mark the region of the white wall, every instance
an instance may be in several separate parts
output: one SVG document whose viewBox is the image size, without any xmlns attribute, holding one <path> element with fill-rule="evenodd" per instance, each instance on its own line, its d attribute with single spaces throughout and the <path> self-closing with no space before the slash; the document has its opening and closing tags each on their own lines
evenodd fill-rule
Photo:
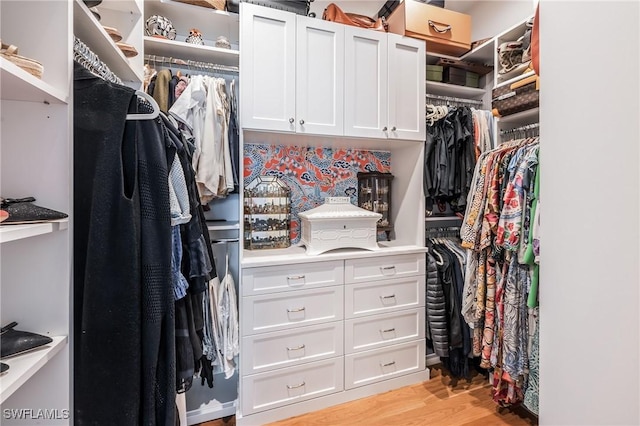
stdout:
<svg viewBox="0 0 640 426">
<path fill-rule="evenodd" d="M 445 0 L 445 7 L 452 9 L 471 15 L 472 19 L 472 41 L 492 37 L 501 32 L 533 15 L 535 10 L 532 0 L 487 0 L 477 1 Z"/>
<path fill-rule="evenodd" d="M 542 254 L 540 287 L 541 353 L 540 423 L 548 425 L 640 425 L 640 321 L 639 262 L 640 178 L 639 174 L 640 110 L 640 33 L 639 29 L 640 6 L 638 2 L 589 1 L 567 2 L 541 0 L 541 212 Z"/>
</svg>

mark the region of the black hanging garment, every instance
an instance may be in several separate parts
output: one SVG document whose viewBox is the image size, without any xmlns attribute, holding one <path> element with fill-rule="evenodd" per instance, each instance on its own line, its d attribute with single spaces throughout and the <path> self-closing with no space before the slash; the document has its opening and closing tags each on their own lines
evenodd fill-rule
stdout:
<svg viewBox="0 0 640 426">
<path fill-rule="evenodd" d="M 166 156 L 156 121 L 126 121 L 126 113 L 137 111 L 137 97 L 132 89 L 106 82 L 75 64 L 74 79 L 74 410 L 76 425 L 175 425 L 175 360 L 173 306 L 171 282 L 171 240 Z"/>
</svg>

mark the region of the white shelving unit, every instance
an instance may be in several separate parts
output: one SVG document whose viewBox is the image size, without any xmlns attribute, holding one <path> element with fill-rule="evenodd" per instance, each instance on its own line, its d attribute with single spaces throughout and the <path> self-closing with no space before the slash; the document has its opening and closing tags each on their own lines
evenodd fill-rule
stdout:
<svg viewBox="0 0 640 426">
<path fill-rule="evenodd" d="M 211 63 L 228 66 L 233 66 L 237 67 L 239 64 L 239 51 L 215 47 L 190 44 L 185 42 L 168 40 L 154 37 L 144 36 L 144 50 L 146 55 L 154 55 L 166 57 L 174 57 L 182 59 L 188 58 L 190 60 Z"/>
<path fill-rule="evenodd" d="M 20 55 L 42 62 L 44 69 L 41 79 L 33 76 L 5 58 L 0 58 L 0 108 L 2 112 L 2 124 L 0 128 L 0 196 L 7 198 L 35 197 L 37 205 L 71 214 L 71 178 L 72 113 L 70 45 L 72 46 L 72 3 L 64 1 L 7 1 L 0 2 L 0 37 L 3 42 L 18 46 Z M 18 323 L 16 329 L 38 333 L 54 338 L 51 344 L 33 351 L 2 360 L 10 367 L 0 378 L 0 410 L 43 408 L 66 410 L 71 409 L 70 380 L 71 374 L 69 339 L 71 332 L 70 286 L 71 244 L 70 219 L 47 223 L 0 226 L 0 324 L 5 325 L 13 321 Z M 21 425 L 42 424 L 42 419 L 9 419 L 3 417 L 2 425 Z M 47 425 L 69 424 L 67 419 L 47 420 Z"/>
<path fill-rule="evenodd" d="M 144 0 L 144 18 L 145 22 L 151 15 L 160 15 L 169 19 L 176 30 L 177 34 L 175 42 L 183 42 L 189 34 L 190 29 L 197 28 L 202 34 L 206 46 L 213 47 L 218 36 L 223 36 L 227 38 L 231 45 L 233 50 L 238 50 L 239 42 L 239 15 L 223 11 L 183 3 L 171 0 Z M 154 52 L 144 51 L 148 54 Z M 206 62 L 212 62 L 210 59 Z"/>
<path fill-rule="evenodd" d="M 240 226 L 239 222 L 235 221 L 207 221 L 207 227 L 209 231 L 220 231 L 235 230 L 239 230 Z"/>
<path fill-rule="evenodd" d="M 82 41 L 126 84 L 135 88 L 139 87 L 143 79 L 141 12 L 137 2 L 132 0 L 126 1 L 106 0 L 98 6 L 102 18 L 99 22 L 86 6 L 82 0 L 74 0 L 74 21 L 73 30 L 75 35 Z M 103 25 L 117 28 L 123 36 L 122 42 L 133 45 L 138 51 L 138 55 L 132 58 L 127 58 L 104 29 Z"/>
<path fill-rule="evenodd" d="M 39 371 L 42 367 L 65 347 L 68 342 L 67 336 L 53 336 L 53 341 L 49 344 L 24 354 L 9 358 L 3 359 L 3 363 L 9 365 L 9 371 L 11 374 L 4 375 L 0 377 L 0 404 L 3 403 L 28 380 Z"/>
</svg>

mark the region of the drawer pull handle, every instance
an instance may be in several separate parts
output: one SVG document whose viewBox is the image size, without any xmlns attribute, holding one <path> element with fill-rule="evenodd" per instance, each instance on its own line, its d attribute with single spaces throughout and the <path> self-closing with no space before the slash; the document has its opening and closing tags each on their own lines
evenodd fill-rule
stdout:
<svg viewBox="0 0 640 426">
<path fill-rule="evenodd" d="M 303 344 L 297 347 L 289 347 L 285 348 L 289 351 L 292 351 L 304 349 L 306 346 L 307 345 Z"/>
<path fill-rule="evenodd" d="M 429 26 L 439 33 L 444 33 L 451 30 L 453 26 L 449 25 L 445 26 L 447 27 L 438 28 L 438 26 L 432 20 L 428 20 L 428 22 Z"/>
<path fill-rule="evenodd" d="M 395 330 L 395 328 L 391 328 L 389 329 L 381 330 L 382 333 L 387 333 L 396 331 Z"/>
<path fill-rule="evenodd" d="M 305 386 L 306 383 L 303 380 L 303 382 L 297 385 L 286 385 L 288 390 L 299 388 Z"/>
<path fill-rule="evenodd" d="M 384 267 L 380 267 L 381 271 L 383 274 L 387 271 L 390 271 L 395 274 L 395 271 L 396 267 L 394 266 L 388 266 Z"/>
<path fill-rule="evenodd" d="M 302 308 L 287 309 L 288 314 L 289 313 L 293 313 L 305 311 L 305 307 L 300 307 Z"/>
<path fill-rule="evenodd" d="M 305 279 L 305 275 L 299 275 L 295 276 L 287 276 L 287 280 L 300 280 Z"/>
<path fill-rule="evenodd" d="M 391 294 L 393 295 L 381 296 L 380 295 L 381 299 L 389 299 L 397 297 L 394 295 L 396 294 Z"/>
<path fill-rule="evenodd" d="M 387 367 L 395 364 L 395 361 L 392 361 L 392 362 L 381 364 L 382 367 Z"/>
</svg>

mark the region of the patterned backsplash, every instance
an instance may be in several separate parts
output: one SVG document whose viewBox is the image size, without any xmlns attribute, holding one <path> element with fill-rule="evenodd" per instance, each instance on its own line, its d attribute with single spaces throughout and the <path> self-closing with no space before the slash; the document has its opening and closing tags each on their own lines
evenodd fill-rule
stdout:
<svg viewBox="0 0 640 426">
<path fill-rule="evenodd" d="M 296 245 L 300 239 L 300 222 L 297 213 L 314 208 L 324 203 L 324 197 L 341 196 L 349 196 L 353 204 L 357 206 L 357 172 L 391 172 L 391 153 L 383 151 L 372 151 L 352 149 L 337 149 L 322 147 L 305 147 L 255 144 L 246 144 L 244 148 L 244 187 L 260 175 L 277 176 L 291 188 L 291 242 Z"/>
</svg>

